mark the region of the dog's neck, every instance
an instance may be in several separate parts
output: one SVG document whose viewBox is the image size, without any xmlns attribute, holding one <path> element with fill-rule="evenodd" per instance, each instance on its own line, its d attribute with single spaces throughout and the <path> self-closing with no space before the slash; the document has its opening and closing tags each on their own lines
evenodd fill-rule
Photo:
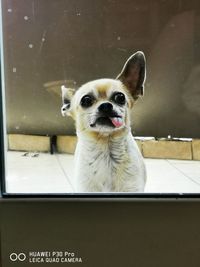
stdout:
<svg viewBox="0 0 200 267">
<path fill-rule="evenodd" d="M 120 144 L 124 144 L 124 142 L 131 134 L 131 128 L 129 127 L 125 127 L 127 128 L 123 128 L 117 131 L 115 131 L 109 134 L 108 133 L 88 132 L 83 131 L 79 132 L 77 130 L 78 142 L 79 142 L 84 145 L 85 148 L 93 146 L 98 145 L 98 150 L 100 145 L 102 148 L 106 146 L 111 146 L 112 144 L 112 143 L 120 145 Z"/>
</svg>

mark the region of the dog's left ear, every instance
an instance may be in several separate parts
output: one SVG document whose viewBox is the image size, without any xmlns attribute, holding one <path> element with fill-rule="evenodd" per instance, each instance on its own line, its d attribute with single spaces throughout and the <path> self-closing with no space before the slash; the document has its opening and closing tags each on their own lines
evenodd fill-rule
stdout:
<svg viewBox="0 0 200 267">
<path fill-rule="evenodd" d="M 121 80 L 122 82 L 127 88 L 131 94 L 134 99 L 137 100 L 139 96 L 145 95 L 144 94 L 144 84 L 146 76 L 146 62 L 144 53 L 140 51 L 138 51 L 129 58 L 128 59 L 125 64 L 121 72 L 117 77 L 117 79 Z"/>
<path fill-rule="evenodd" d="M 75 89 L 65 87 L 64 85 L 61 86 L 62 98 L 62 103 L 61 112 L 63 116 L 69 115 L 69 116 L 73 115 L 71 113 L 71 101 L 75 93 Z"/>
</svg>

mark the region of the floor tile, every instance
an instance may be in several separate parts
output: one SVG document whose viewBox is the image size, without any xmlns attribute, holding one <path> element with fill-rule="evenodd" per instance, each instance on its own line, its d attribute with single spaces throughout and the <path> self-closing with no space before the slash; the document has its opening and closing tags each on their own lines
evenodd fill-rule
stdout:
<svg viewBox="0 0 200 267">
<path fill-rule="evenodd" d="M 55 154 L 53 155 L 42 153 L 33 157 L 34 153 L 28 153 L 27 156 L 23 156 L 23 152 L 9 152 L 7 154 L 7 169 L 6 182 L 7 192 L 18 193 L 69 193 L 74 192 L 74 183 L 73 174 L 75 166 L 74 165 L 74 156 L 67 154 Z M 145 192 L 152 193 L 200 193 L 200 162 L 196 161 L 168 160 L 164 159 L 145 159 L 145 162 L 147 170 L 147 177 L 148 175 Z"/>
<path fill-rule="evenodd" d="M 42 153 L 39 154 L 38 157 L 32 157 L 33 153 L 28 154 L 28 156 L 21 156 L 25 153 L 21 152 L 8 152 L 7 155 L 7 164 L 6 185 L 7 193 L 63 193 L 72 191 L 71 187 L 58 163 L 57 158 L 53 155 Z"/>
<path fill-rule="evenodd" d="M 197 161 L 189 164 L 184 162 L 178 162 L 172 163 L 170 162 L 174 167 L 186 176 L 193 181 L 194 181 L 200 185 L 200 163 Z"/>
<path fill-rule="evenodd" d="M 200 164 L 200 161 L 194 160 L 177 160 L 167 159 L 167 161 L 173 164 L 180 164 L 178 163 L 185 164 L 198 164 L 196 165 Z"/>
<path fill-rule="evenodd" d="M 75 169 L 74 162 L 74 157 L 73 155 L 65 154 L 56 154 L 56 157 L 60 165 L 63 170 L 63 172 L 67 175 L 68 179 L 69 182 L 72 188 L 74 188 L 74 179 L 73 181 L 74 173 L 74 167 Z"/>
<path fill-rule="evenodd" d="M 145 188 L 145 192 L 166 193 L 199 193 L 200 191 L 200 185 L 190 179 L 184 174 L 182 172 L 172 165 L 166 160 L 161 159 L 161 160 L 158 159 L 154 160 L 150 159 L 146 159 L 145 162 L 146 162 L 147 172 L 147 183 Z"/>
</svg>

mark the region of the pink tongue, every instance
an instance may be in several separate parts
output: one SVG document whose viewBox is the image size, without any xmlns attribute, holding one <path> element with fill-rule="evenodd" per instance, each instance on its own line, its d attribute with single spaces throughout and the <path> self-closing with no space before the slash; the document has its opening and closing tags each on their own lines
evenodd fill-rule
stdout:
<svg viewBox="0 0 200 267">
<path fill-rule="evenodd" d="M 119 127 L 123 125 L 123 123 L 122 118 L 114 117 L 112 118 L 110 118 L 112 122 L 115 127 Z"/>
</svg>

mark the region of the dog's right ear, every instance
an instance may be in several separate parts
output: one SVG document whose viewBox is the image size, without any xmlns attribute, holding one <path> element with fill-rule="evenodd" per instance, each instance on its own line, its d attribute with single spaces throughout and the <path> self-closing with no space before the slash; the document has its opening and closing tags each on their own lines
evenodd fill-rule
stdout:
<svg viewBox="0 0 200 267">
<path fill-rule="evenodd" d="M 73 115 L 71 113 L 71 101 L 75 93 L 75 89 L 70 88 L 66 88 L 63 84 L 61 87 L 62 97 L 62 103 L 61 112 L 63 116 L 69 115 L 69 116 Z"/>
<path fill-rule="evenodd" d="M 138 51 L 129 58 L 128 59 L 125 64 L 121 72 L 117 77 L 117 79 L 121 80 L 123 84 L 124 84 L 131 94 L 134 99 L 137 100 L 140 95 L 141 97 L 144 93 L 144 84 L 146 77 L 146 62 L 144 53 L 142 51 Z"/>
</svg>

